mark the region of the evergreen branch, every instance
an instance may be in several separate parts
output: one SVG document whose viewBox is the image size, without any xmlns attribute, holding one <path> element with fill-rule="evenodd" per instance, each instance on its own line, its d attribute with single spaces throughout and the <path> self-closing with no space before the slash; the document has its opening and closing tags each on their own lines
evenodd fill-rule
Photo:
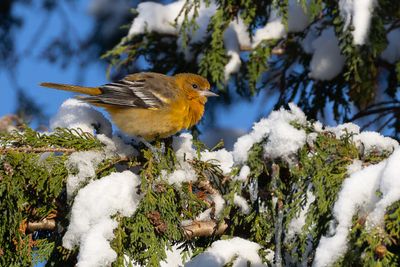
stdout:
<svg viewBox="0 0 400 267">
<path fill-rule="evenodd" d="M 367 110 L 364 110 L 358 113 L 352 117 L 349 121 L 353 121 L 360 118 L 372 115 L 379 114 L 383 112 L 387 112 L 388 111 L 393 112 L 397 112 L 400 108 L 399 106 L 395 105 L 391 106 Z"/>
<path fill-rule="evenodd" d="M 109 163 L 102 167 L 97 170 L 96 169 L 96 174 L 99 174 L 109 169 L 119 163 L 124 162 L 129 162 L 131 160 L 130 158 L 125 156 L 126 157 L 119 157 L 109 162 Z"/>
<path fill-rule="evenodd" d="M 2 147 L 4 148 L 0 148 L 0 154 L 7 154 L 10 152 L 29 153 L 38 153 L 51 152 L 70 153 L 76 152 L 77 150 L 73 148 L 61 148 L 41 147 L 37 148 L 31 147 Z"/>
<path fill-rule="evenodd" d="M 275 266 L 280 267 L 282 266 L 282 243 L 283 221 L 283 209 L 284 205 L 282 200 L 280 194 L 276 194 L 278 199 L 276 204 L 277 214 L 277 218 L 275 221 Z M 272 182 L 273 190 L 277 191 L 279 186 L 278 185 L 278 181 L 280 177 L 280 166 L 274 163 L 272 166 Z"/>
<path fill-rule="evenodd" d="M 228 225 L 223 220 L 220 224 L 215 220 L 211 220 L 209 221 L 193 221 L 188 225 L 182 226 L 182 228 L 187 239 L 190 239 L 194 237 L 206 237 L 214 235 L 222 235 L 225 231 L 227 229 Z"/>
</svg>

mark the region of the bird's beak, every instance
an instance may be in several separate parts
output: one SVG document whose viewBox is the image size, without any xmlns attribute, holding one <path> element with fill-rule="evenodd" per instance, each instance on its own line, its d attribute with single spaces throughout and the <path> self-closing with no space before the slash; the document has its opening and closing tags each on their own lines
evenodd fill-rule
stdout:
<svg viewBox="0 0 400 267">
<path fill-rule="evenodd" d="M 204 90 L 200 92 L 201 95 L 207 97 L 218 97 L 219 95 L 211 91 L 205 90 Z"/>
</svg>

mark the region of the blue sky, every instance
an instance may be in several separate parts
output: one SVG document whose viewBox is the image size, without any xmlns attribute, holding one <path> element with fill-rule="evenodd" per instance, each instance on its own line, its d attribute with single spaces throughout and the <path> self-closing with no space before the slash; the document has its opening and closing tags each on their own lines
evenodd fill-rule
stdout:
<svg viewBox="0 0 400 267">
<path fill-rule="evenodd" d="M 66 68 L 61 68 L 60 66 L 52 64 L 40 58 L 40 52 L 52 37 L 59 35 L 63 30 L 63 23 L 60 17 L 55 14 L 51 16 L 43 32 L 31 51 L 29 47 L 35 37 L 42 21 L 46 14 L 36 6 L 28 8 L 20 4 L 14 9 L 14 13 L 19 16 L 24 17 L 24 24 L 21 30 L 17 30 L 16 39 L 17 50 L 21 59 L 17 67 L 17 82 L 29 95 L 34 97 L 43 108 L 45 113 L 49 115 L 54 114 L 62 102 L 67 98 L 73 96 L 70 93 L 46 89 L 39 86 L 39 83 L 45 81 L 56 81 L 66 83 L 75 83 L 79 75 L 79 68 L 71 64 Z M 15 92 L 8 72 L 1 68 L 0 74 L 1 96 L 0 115 L 13 113 L 16 107 Z M 75 24 L 75 27 L 81 37 L 85 36 L 90 30 L 92 26 L 92 20 L 87 11 L 88 1 L 77 1 L 77 5 L 74 11 L 66 6 L 65 11 L 69 13 L 70 22 Z M 105 65 L 99 60 L 99 64 L 93 64 L 87 67 L 86 70 L 84 83 L 99 84 L 106 82 L 105 71 Z M 25 56 L 28 50 L 29 55 Z"/>
</svg>

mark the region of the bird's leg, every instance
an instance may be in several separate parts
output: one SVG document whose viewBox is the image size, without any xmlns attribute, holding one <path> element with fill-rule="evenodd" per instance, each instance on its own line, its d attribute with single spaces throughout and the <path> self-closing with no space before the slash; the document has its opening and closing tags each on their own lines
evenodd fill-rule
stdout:
<svg viewBox="0 0 400 267">
<path fill-rule="evenodd" d="M 166 151 L 165 142 L 164 141 L 160 141 L 160 151 L 161 155 L 164 155 Z"/>
<path fill-rule="evenodd" d="M 149 142 L 147 141 L 142 137 L 138 137 L 139 141 L 143 143 L 152 153 L 156 159 L 157 162 L 161 162 L 161 160 L 160 156 L 163 156 L 165 153 L 165 143 L 162 141 L 160 141 L 160 148 L 157 147 L 153 145 Z"/>
</svg>

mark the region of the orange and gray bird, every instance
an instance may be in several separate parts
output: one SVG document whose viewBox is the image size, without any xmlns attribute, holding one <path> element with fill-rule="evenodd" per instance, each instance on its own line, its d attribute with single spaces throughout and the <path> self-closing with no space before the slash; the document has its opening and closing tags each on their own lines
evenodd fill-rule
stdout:
<svg viewBox="0 0 400 267">
<path fill-rule="evenodd" d="M 187 129 L 197 124 L 202 117 L 204 112 L 204 107 L 208 97 L 218 95 L 210 91 L 210 85 L 206 78 L 199 75 L 188 73 L 183 73 L 172 76 L 149 72 L 142 72 L 128 75 L 121 80 L 98 87 L 89 87 L 52 83 L 41 83 L 41 86 L 84 94 L 87 96 L 77 96 L 77 98 L 94 105 L 105 108 L 110 114 L 114 123 L 124 132 L 130 135 L 139 136 L 149 141 L 159 138 L 164 138 L 174 134 L 183 129 Z"/>
</svg>

